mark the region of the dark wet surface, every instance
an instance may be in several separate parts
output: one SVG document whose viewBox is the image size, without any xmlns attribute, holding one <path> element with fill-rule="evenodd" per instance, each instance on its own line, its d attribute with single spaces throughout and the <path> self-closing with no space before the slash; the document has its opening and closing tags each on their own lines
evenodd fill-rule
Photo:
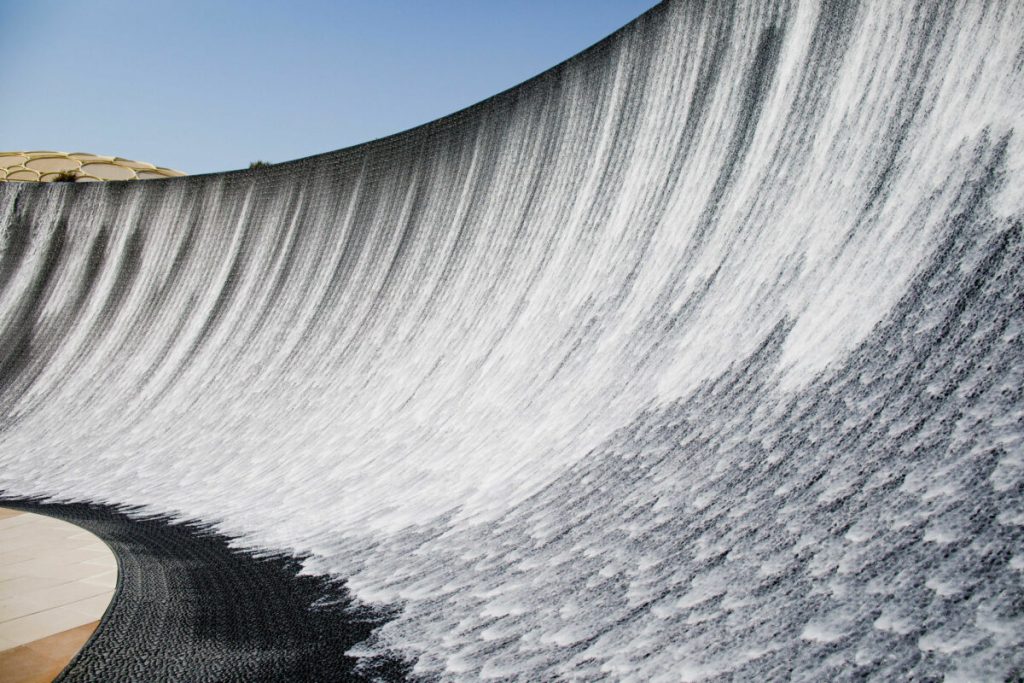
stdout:
<svg viewBox="0 0 1024 683">
<path fill-rule="evenodd" d="M 79 525 L 103 539 L 112 549 L 119 563 L 119 587 L 98 630 L 57 680 L 64 681 L 245 681 L 272 680 L 305 681 L 404 680 L 407 668 L 398 658 L 359 662 L 344 652 L 369 637 L 374 628 L 385 623 L 389 615 L 354 605 L 344 584 L 319 577 L 299 576 L 300 564 L 295 558 L 277 556 L 264 558 L 229 548 L 229 539 L 193 524 L 171 524 L 167 518 L 134 519 L 110 507 L 84 504 L 43 504 L 21 499 L 3 499 L 4 506 L 52 516 Z"/>
</svg>

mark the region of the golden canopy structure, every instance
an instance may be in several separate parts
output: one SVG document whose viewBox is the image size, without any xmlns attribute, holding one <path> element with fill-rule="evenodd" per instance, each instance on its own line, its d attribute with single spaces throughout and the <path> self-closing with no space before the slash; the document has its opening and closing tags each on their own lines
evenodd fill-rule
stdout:
<svg viewBox="0 0 1024 683">
<path fill-rule="evenodd" d="M 144 162 L 115 157 L 76 152 L 72 153 L 53 151 L 13 151 L 0 153 L 0 182 L 49 182 L 66 178 L 69 173 L 74 174 L 76 182 L 144 180 L 183 176 L 182 172 Z"/>
</svg>

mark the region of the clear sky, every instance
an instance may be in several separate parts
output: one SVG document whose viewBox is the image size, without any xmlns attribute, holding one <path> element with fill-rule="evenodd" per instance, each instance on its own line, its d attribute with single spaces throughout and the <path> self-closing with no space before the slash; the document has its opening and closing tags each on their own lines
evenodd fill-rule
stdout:
<svg viewBox="0 0 1024 683">
<path fill-rule="evenodd" d="M 115 155 L 197 173 L 245 167 L 251 160 L 283 161 L 343 147 L 394 133 L 458 110 L 541 72 L 609 34 L 654 5 L 658 0 L 213 0 L 0 0 L 0 151 L 49 149 Z"/>
</svg>

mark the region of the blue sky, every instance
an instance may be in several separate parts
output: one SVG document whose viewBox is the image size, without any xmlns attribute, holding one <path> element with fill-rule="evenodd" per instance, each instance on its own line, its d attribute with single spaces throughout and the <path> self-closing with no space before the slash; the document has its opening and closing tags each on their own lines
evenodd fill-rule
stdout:
<svg viewBox="0 0 1024 683">
<path fill-rule="evenodd" d="M 460 109 L 530 77 L 584 49 L 656 4 L 655 0 L 159 0 L 0 0 L 0 41 L 5 55 L 0 68 L 0 150 L 50 149 L 116 155 L 197 173 L 244 167 L 254 160 L 284 161 L 355 144 L 403 130 Z"/>
</svg>

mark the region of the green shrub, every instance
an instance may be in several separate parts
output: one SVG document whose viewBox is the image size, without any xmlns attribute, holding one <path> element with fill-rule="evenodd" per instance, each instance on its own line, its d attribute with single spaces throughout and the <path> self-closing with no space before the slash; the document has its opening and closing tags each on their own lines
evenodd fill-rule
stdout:
<svg viewBox="0 0 1024 683">
<path fill-rule="evenodd" d="M 77 171 L 69 170 L 57 173 L 50 182 L 75 182 L 79 175 Z"/>
</svg>

